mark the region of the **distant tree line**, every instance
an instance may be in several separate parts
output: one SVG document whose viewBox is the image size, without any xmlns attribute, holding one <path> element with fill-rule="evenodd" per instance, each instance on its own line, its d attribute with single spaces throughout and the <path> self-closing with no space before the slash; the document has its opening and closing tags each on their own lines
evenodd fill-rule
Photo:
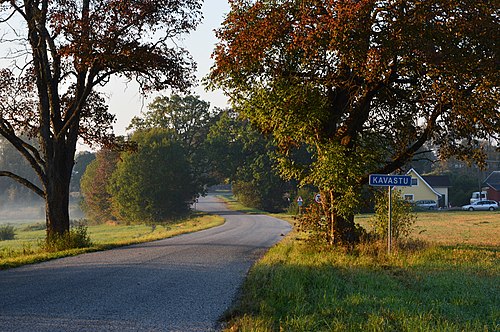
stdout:
<svg viewBox="0 0 500 332">
<path fill-rule="evenodd" d="M 196 96 L 184 96 L 173 95 L 169 97 L 158 97 L 148 106 L 148 110 L 132 120 L 129 129 L 134 131 L 127 140 L 137 147 L 133 150 L 121 151 L 101 150 L 95 154 L 95 159 L 91 161 L 81 179 L 81 191 L 84 199 L 82 205 L 87 217 L 95 222 L 116 221 L 132 222 L 136 221 L 157 222 L 181 218 L 189 213 L 191 204 L 198 197 L 206 193 L 208 187 L 220 183 L 232 184 L 234 194 L 246 205 L 270 211 L 282 211 L 289 203 L 284 194 L 291 190 L 291 184 L 282 180 L 273 168 L 273 152 L 275 148 L 273 141 L 252 128 L 249 122 L 238 118 L 237 114 L 228 110 L 210 110 L 210 105 Z"/>
<path fill-rule="evenodd" d="M 198 97 L 173 95 L 169 97 L 158 97 L 148 106 L 148 110 L 132 120 L 129 127 L 133 132 L 128 139 L 136 145 L 135 151 L 116 151 L 104 149 L 95 153 L 86 151 L 76 154 L 70 189 L 83 194 L 82 207 L 89 219 L 95 222 L 114 221 L 137 221 L 156 222 L 184 217 L 190 210 L 190 204 L 210 186 L 216 184 L 231 184 L 234 195 L 245 205 L 272 212 L 288 209 L 297 214 L 296 198 L 303 195 L 304 207 L 311 203 L 317 188 L 308 186 L 298 190 L 297 183 L 283 180 L 276 166 L 278 155 L 276 143 L 272 138 L 255 129 L 248 120 L 243 119 L 235 112 L 230 110 L 210 109 L 210 105 Z M 422 174 L 447 174 L 451 180 L 450 201 L 455 205 L 467 204 L 471 191 L 477 191 L 481 183 L 491 170 L 497 170 L 500 164 L 500 153 L 488 141 L 482 141 L 484 149 L 487 153 L 484 171 L 454 158 L 440 162 L 433 146 L 427 145 L 420 150 L 406 167 L 412 167 Z M 4 139 L 0 139 L 0 168 L 17 170 L 33 182 L 37 182 L 37 177 L 25 160 Z M 7 178 L 0 178 L 0 198 L 2 202 L 25 204 L 37 198 L 30 190 Z M 312 157 L 305 147 L 295 152 L 294 159 L 306 161 Z"/>
</svg>

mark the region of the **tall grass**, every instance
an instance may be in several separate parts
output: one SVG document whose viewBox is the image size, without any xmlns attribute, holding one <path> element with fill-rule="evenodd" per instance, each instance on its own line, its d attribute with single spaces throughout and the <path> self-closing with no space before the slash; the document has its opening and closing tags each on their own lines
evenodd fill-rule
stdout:
<svg viewBox="0 0 500 332">
<path fill-rule="evenodd" d="M 239 302 L 228 315 L 229 319 L 227 331 L 498 331 L 500 322 L 500 257 L 498 248 L 473 246 L 433 246 L 410 252 L 400 252 L 393 256 L 367 254 L 370 250 L 347 252 L 340 250 L 321 251 L 306 244 L 295 233 L 270 250 L 266 256 L 253 267 L 243 288 L 243 295 Z"/>
</svg>

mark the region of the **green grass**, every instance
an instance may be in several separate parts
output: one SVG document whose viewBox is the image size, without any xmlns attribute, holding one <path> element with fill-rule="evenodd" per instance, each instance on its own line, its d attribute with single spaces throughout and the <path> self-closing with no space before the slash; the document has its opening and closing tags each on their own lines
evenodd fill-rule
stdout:
<svg viewBox="0 0 500 332">
<path fill-rule="evenodd" d="M 359 245 L 355 250 L 349 251 L 338 249 L 325 250 L 312 247 L 304 241 L 303 235 L 293 232 L 266 254 L 251 270 L 243 287 L 240 300 L 226 315 L 226 331 L 440 331 L 500 331 L 500 213 L 460 212 L 437 211 L 433 212 L 419 212 L 413 238 L 417 239 L 406 251 L 398 250 L 391 256 L 385 255 L 385 243 Z M 370 215 L 356 216 L 356 221 L 368 228 Z"/>
<path fill-rule="evenodd" d="M 217 197 L 221 199 L 225 202 L 229 209 L 236 211 L 242 212 L 248 214 L 265 214 L 267 213 L 263 211 L 258 209 L 245 206 L 238 201 L 232 194 L 231 192 L 218 192 Z"/>
<path fill-rule="evenodd" d="M 268 252 L 266 256 L 253 267 L 243 288 L 243 295 L 239 303 L 228 315 L 232 317 L 226 331 L 498 331 L 500 322 L 500 257 L 498 248 L 466 246 L 433 246 L 416 252 L 396 255 L 391 257 L 372 255 L 360 252 L 348 253 L 339 250 L 317 251 L 296 238 L 298 234 L 292 234 Z"/>
<path fill-rule="evenodd" d="M 88 232 L 93 243 L 92 247 L 88 248 L 67 250 L 53 253 L 49 253 L 42 251 L 39 247 L 40 242 L 44 240 L 45 236 L 45 230 L 30 230 L 30 228 L 38 228 L 24 224 L 17 227 L 16 232 L 16 239 L 7 241 L 0 241 L 0 269 L 16 267 L 27 264 L 35 263 L 57 258 L 76 255 L 84 253 L 109 249 L 116 247 L 162 239 L 186 233 L 193 232 L 221 225 L 225 221 L 222 217 L 206 215 L 200 215 L 190 219 L 175 223 L 156 226 L 154 232 L 151 226 L 143 225 L 109 225 L 107 224 L 88 227 Z"/>
</svg>

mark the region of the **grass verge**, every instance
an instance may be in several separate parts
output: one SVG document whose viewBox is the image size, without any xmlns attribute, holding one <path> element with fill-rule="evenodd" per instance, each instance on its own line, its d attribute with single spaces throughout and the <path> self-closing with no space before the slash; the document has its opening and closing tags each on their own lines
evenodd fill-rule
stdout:
<svg viewBox="0 0 500 332">
<path fill-rule="evenodd" d="M 240 299 L 224 318 L 226 325 L 225 331 L 295 331 L 500 331 L 500 212 L 487 212 L 437 211 L 433 212 L 419 212 L 414 233 L 414 246 L 387 256 L 384 243 L 361 245 L 349 252 L 339 249 L 322 250 L 311 246 L 305 242 L 303 236 L 294 231 L 272 249 L 257 263 L 253 266 L 243 286 Z M 355 220 L 369 230 L 369 215 L 359 215 Z M 280 215 L 274 216 L 293 223 L 293 217 Z M 232 208 L 242 211 L 242 207 L 236 204 L 228 204 Z"/>
<path fill-rule="evenodd" d="M 74 249 L 50 253 L 44 252 L 39 247 L 39 243 L 45 238 L 45 231 L 34 229 L 29 226 L 25 226 L 17 231 L 15 240 L 0 242 L 0 270 L 36 263 L 58 258 L 77 255 L 90 252 L 106 250 L 122 246 L 153 241 L 167 238 L 182 234 L 193 232 L 217 226 L 223 224 L 225 220 L 221 217 L 209 215 L 200 215 L 177 223 L 167 224 L 153 228 L 144 224 L 140 225 L 106 225 L 89 226 L 88 229 L 93 245 L 88 248 Z"/>
<path fill-rule="evenodd" d="M 237 211 L 248 214 L 268 214 L 268 213 L 258 209 L 245 206 L 238 201 L 233 195 L 231 192 L 217 192 L 217 197 L 221 199 L 225 202 L 229 209 L 234 210 L 232 211 Z"/>
<path fill-rule="evenodd" d="M 252 268 L 244 285 L 240 301 L 228 314 L 228 323 L 226 331 L 446 331 L 498 331 L 500 320 L 500 259 L 498 247 L 458 245 L 452 246 L 430 246 L 424 249 L 390 256 L 366 254 L 371 250 L 360 250 L 349 253 L 340 250 L 320 251 L 309 246 L 295 232 L 272 249 Z"/>
</svg>

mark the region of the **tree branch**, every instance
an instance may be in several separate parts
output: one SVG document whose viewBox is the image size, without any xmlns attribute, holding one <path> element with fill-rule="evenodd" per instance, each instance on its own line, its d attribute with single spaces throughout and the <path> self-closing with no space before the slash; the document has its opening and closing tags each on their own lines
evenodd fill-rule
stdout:
<svg viewBox="0 0 500 332">
<path fill-rule="evenodd" d="M 15 135 L 14 130 L 11 128 L 9 123 L 1 119 L 0 120 L 0 134 L 8 140 L 19 152 L 27 161 L 32 167 L 41 180 L 45 183 L 45 174 L 42 166 L 44 163 L 38 152 L 34 147 L 27 143 L 23 140 Z"/>
<path fill-rule="evenodd" d="M 374 172 L 378 174 L 387 174 L 391 173 L 401 167 L 414 156 L 417 151 L 424 145 L 430 136 L 434 129 L 434 126 L 438 117 L 444 112 L 452 106 L 450 105 L 438 105 L 433 112 L 430 117 L 427 124 L 426 128 L 414 143 L 406 149 L 395 156 L 393 160 Z M 364 184 L 368 183 L 369 175 L 370 174 L 366 174 L 359 182 L 360 184 Z"/>
<path fill-rule="evenodd" d="M 36 194 L 45 199 L 45 195 L 44 191 L 34 184 L 28 180 L 13 173 L 6 171 L 0 171 L 0 176 L 3 176 L 11 178 L 17 182 L 28 188 L 34 192 Z"/>
</svg>

